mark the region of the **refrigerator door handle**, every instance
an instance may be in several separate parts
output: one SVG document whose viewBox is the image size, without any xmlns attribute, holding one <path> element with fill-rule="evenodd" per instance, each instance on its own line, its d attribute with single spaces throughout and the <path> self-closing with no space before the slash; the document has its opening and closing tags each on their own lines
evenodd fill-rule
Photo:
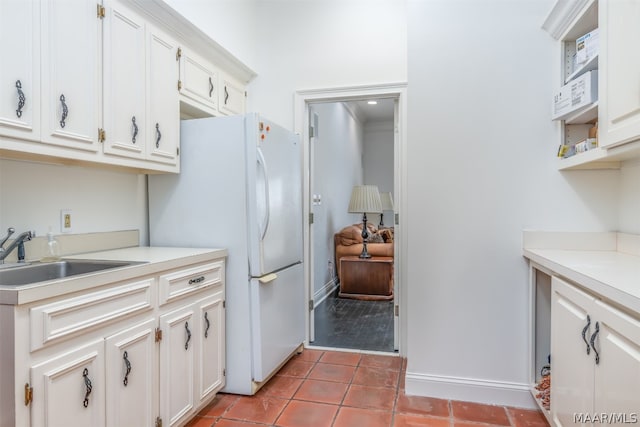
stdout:
<svg viewBox="0 0 640 427">
<path fill-rule="evenodd" d="M 264 178 L 264 186 L 265 208 L 265 214 L 263 220 L 263 228 L 260 234 L 260 240 L 263 240 L 266 234 L 269 225 L 270 213 L 269 185 L 268 180 L 268 176 L 266 164 L 262 151 L 257 147 L 257 162 L 261 167 L 263 172 Z"/>
<path fill-rule="evenodd" d="M 273 273 L 259 277 L 258 280 L 261 284 L 266 284 L 271 282 L 277 279 L 277 274 Z"/>
</svg>

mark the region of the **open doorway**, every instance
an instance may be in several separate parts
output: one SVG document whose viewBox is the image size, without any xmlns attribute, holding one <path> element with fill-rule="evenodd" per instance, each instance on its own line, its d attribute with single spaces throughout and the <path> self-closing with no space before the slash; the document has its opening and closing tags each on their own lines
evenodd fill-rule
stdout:
<svg viewBox="0 0 640 427">
<path fill-rule="evenodd" d="M 335 91 L 307 91 L 298 93 L 296 128 L 302 132 L 305 149 L 305 209 L 309 219 L 305 232 L 305 275 L 309 307 L 307 344 L 313 346 L 343 348 L 354 350 L 392 352 L 400 350 L 401 258 L 402 253 L 398 220 L 402 211 L 402 163 L 399 154 L 402 150 L 401 117 L 405 86 L 394 85 Z M 359 234 L 362 228 L 362 215 L 347 212 L 353 186 L 374 185 L 394 201 L 394 205 L 380 214 L 368 214 L 368 227 L 378 238 L 382 238 L 378 232 L 384 230 L 385 240 L 376 240 L 372 259 L 364 261 L 349 250 L 363 245 L 349 247 L 351 242 L 340 238 L 346 233 Z M 355 292 L 350 288 L 355 283 L 366 288 Z"/>
</svg>

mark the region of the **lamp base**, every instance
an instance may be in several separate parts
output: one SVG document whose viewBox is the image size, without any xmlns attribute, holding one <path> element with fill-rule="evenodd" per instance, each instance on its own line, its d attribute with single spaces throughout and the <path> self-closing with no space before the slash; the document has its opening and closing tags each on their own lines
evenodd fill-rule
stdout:
<svg viewBox="0 0 640 427">
<path fill-rule="evenodd" d="M 361 235 L 363 239 L 363 248 L 361 253 L 358 258 L 364 259 L 372 258 L 371 257 L 367 250 L 367 242 L 369 235 L 367 228 L 367 218 L 366 213 L 363 213 L 363 227 Z"/>
</svg>

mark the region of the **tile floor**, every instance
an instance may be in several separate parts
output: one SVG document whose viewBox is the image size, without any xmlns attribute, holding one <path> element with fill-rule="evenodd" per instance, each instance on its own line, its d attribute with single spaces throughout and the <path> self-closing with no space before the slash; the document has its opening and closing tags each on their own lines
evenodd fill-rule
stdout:
<svg viewBox="0 0 640 427">
<path fill-rule="evenodd" d="M 370 301 L 342 298 L 338 297 L 337 289 L 314 309 L 315 339 L 313 346 L 339 348 L 355 348 L 366 350 L 392 352 L 394 341 L 393 301 Z"/>
<path fill-rule="evenodd" d="M 391 356 L 305 349 L 303 353 L 294 357 L 254 396 L 248 397 L 221 393 L 189 423 L 187 427 L 236 427 L 251 426 L 310 427 L 389 427 L 412 426 L 458 427 L 486 427 L 490 426 L 521 427 L 547 427 L 546 418 L 538 411 L 405 395 L 403 378 L 404 362 L 400 357 Z"/>
</svg>

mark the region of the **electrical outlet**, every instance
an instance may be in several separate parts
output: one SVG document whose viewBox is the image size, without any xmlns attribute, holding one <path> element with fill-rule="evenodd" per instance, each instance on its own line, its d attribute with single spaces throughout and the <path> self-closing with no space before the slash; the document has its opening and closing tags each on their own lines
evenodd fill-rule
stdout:
<svg viewBox="0 0 640 427">
<path fill-rule="evenodd" d="M 70 233 L 72 230 L 72 211 L 67 209 L 64 209 L 60 211 L 60 229 L 62 233 Z"/>
</svg>

